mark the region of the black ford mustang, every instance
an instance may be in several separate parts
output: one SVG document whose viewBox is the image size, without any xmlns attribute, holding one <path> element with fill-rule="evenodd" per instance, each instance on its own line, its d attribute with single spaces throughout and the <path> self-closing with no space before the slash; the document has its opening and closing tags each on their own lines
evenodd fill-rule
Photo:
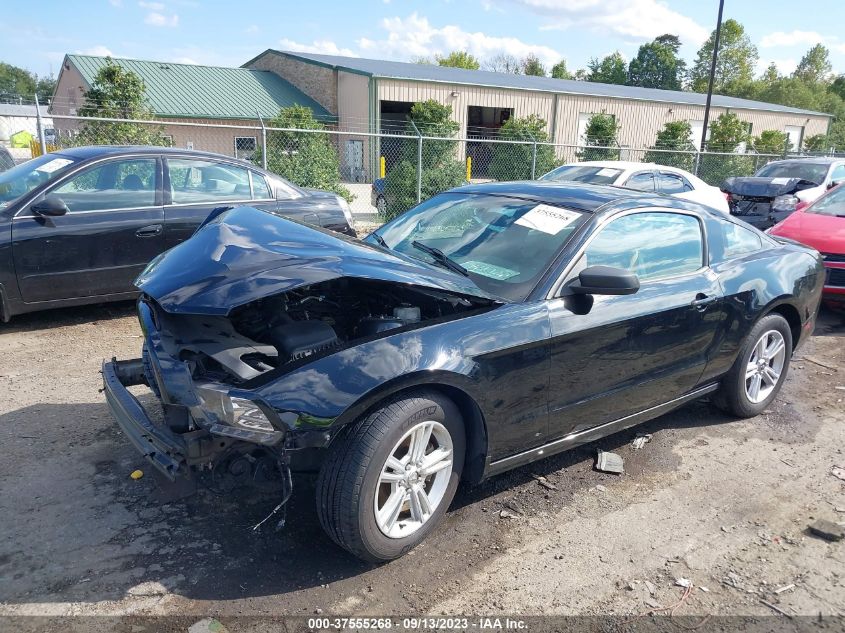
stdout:
<svg viewBox="0 0 845 633">
<path fill-rule="evenodd" d="M 171 481 L 211 476 L 213 480 L 278 485 L 283 502 L 291 492 L 291 471 L 319 469 L 317 508 L 324 528 L 337 543 L 366 560 L 381 561 L 398 557 L 420 542 L 446 511 L 461 478 L 472 482 L 648 420 L 707 393 L 735 416 L 755 416 L 772 401 L 784 381 L 792 352 L 813 330 L 823 285 L 823 266 L 818 252 L 792 242 L 776 240 L 732 218 L 687 201 L 609 187 L 534 182 L 473 185 L 437 195 L 359 241 L 295 223 L 244 206 L 209 221 L 194 237 L 152 262 L 136 282 L 143 294 L 138 306 L 145 339 L 143 358 L 104 364 L 105 393 L 116 420 L 132 443 Z M 145 383 L 161 396 L 165 422 L 155 424 L 125 387 Z"/>
<path fill-rule="evenodd" d="M 353 235 L 348 203 L 334 193 L 298 188 L 276 175 L 239 160 L 217 154 L 173 148 L 99 146 L 70 148 L 40 156 L 0 174 L 0 320 L 7 321 L 15 314 L 53 308 L 136 298 L 135 278 L 155 256 L 188 238 L 216 207 L 243 204 Z"/>
</svg>

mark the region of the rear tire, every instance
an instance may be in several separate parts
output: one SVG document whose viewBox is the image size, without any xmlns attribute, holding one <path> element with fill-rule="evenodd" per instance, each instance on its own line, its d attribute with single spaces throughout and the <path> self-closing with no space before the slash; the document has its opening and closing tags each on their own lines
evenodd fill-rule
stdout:
<svg viewBox="0 0 845 633">
<path fill-rule="evenodd" d="M 723 378 L 721 387 L 712 400 L 720 408 L 740 418 L 754 417 L 767 408 L 775 398 L 782 386 L 788 371 L 792 350 L 792 333 L 788 323 L 780 314 L 769 314 L 758 321 L 744 341 L 736 360 L 728 374 Z"/>
<path fill-rule="evenodd" d="M 437 392 L 419 391 L 388 402 L 359 421 L 348 425 L 333 441 L 319 475 L 317 485 L 317 510 L 323 530 L 339 545 L 364 561 L 379 563 L 400 557 L 424 540 L 446 512 L 458 486 L 464 461 L 465 445 L 464 425 L 456 405 Z"/>
</svg>

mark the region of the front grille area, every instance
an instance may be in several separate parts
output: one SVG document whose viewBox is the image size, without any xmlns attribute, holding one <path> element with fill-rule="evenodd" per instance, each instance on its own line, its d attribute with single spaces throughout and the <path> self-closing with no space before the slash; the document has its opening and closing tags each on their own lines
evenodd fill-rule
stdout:
<svg viewBox="0 0 845 633">
<path fill-rule="evenodd" d="M 841 287 L 845 287 L 845 269 L 840 269 L 828 268 L 827 280 L 826 285 L 831 286 Z"/>
<path fill-rule="evenodd" d="M 825 262 L 845 263 L 845 254 L 821 253 L 824 258 Z"/>
</svg>

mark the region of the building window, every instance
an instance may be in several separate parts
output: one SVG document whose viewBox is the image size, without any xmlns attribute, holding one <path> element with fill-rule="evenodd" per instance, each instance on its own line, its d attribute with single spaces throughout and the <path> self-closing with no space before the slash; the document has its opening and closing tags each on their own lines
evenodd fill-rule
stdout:
<svg viewBox="0 0 845 633">
<path fill-rule="evenodd" d="M 256 137 L 252 136 L 248 137 L 239 137 L 234 138 L 234 154 L 236 158 L 247 160 L 252 160 L 257 147 Z"/>
</svg>

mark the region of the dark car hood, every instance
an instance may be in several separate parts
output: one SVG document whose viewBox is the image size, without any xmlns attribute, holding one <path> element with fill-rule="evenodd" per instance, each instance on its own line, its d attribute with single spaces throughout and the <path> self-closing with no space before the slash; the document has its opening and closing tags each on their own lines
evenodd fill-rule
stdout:
<svg viewBox="0 0 845 633">
<path fill-rule="evenodd" d="M 134 283 L 139 289 L 157 301 L 165 311 L 177 313 L 226 315 L 236 307 L 267 296 L 340 277 L 358 277 L 421 286 L 462 295 L 496 299 L 473 284 L 471 280 L 450 271 L 324 230 L 304 225 L 249 207 L 238 207 L 222 214 L 199 230 L 188 240 L 154 259 Z"/>
<path fill-rule="evenodd" d="M 765 198 L 774 198 L 779 196 L 792 194 L 802 190 L 820 186 L 816 183 L 799 178 L 741 177 L 730 177 L 723 182 L 720 188 L 723 192 L 746 197 Z"/>
</svg>

